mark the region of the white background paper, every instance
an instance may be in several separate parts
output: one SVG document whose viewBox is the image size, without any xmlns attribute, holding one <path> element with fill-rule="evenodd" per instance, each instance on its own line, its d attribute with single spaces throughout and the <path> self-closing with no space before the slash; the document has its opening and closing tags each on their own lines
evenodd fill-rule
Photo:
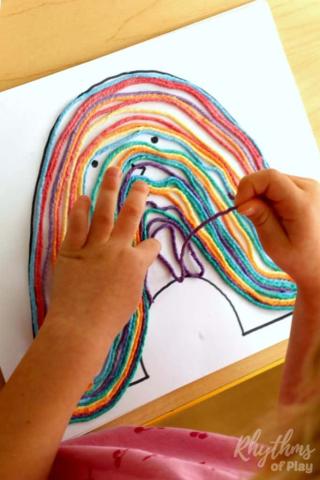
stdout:
<svg viewBox="0 0 320 480">
<path fill-rule="evenodd" d="M 27 269 L 32 197 L 45 142 L 53 122 L 68 101 L 93 84 L 109 76 L 132 70 L 160 70 L 182 77 L 205 89 L 221 103 L 256 142 L 271 166 L 292 174 L 320 178 L 318 149 L 309 124 L 296 86 L 283 51 L 267 4 L 262 0 L 250 4 L 107 56 L 30 83 L 0 94 L 0 151 L 2 171 L 0 179 L 1 230 L 0 237 L 0 365 L 7 378 L 32 340 L 31 321 L 27 283 Z M 66 436 L 72 436 L 91 429 L 170 391 L 282 340 L 288 337 L 290 324 L 289 318 L 247 336 L 241 336 L 240 330 L 230 309 L 220 295 L 204 282 L 188 280 L 181 285 L 176 284 L 159 296 L 151 310 L 150 326 L 143 357 L 150 379 L 136 386 L 130 387 L 119 403 L 108 413 L 91 422 L 69 427 Z M 235 302 L 246 330 L 273 318 L 276 314 L 252 306 L 237 295 L 211 271 L 210 276 Z"/>
</svg>

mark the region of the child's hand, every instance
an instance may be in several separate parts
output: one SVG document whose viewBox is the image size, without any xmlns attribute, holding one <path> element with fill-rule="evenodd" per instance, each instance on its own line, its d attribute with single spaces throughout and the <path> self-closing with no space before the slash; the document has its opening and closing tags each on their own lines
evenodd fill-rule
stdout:
<svg viewBox="0 0 320 480">
<path fill-rule="evenodd" d="M 80 197 L 71 212 L 67 233 L 58 258 L 53 277 L 53 287 L 46 321 L 30 348 L 1 392 L 0 399 L 0 477 L 8 479 L 42 479 L 47 478 L 63 434 L 73 410 L 80 397 L 101 367 L 114 337 L 125 325 L 136 308 L 140 298 L 147 269 L 159 253 L 160 247 L 159 242 L 150 238 L 133 248 L 132 241 L 144 209 L 148 188 L 145 183 L 135 182 L 114 227 L 113 221 L 120 183 L 120 174 L 117 168 L 110 168 L 104 178 L 91 224 L 88 223 L 89 203 L 88 197 Z"/>
<path fill-rule="evenodd" d="M 52 293 L 48 316 L 58 317 L 76 323 L 77 327 L 84 328 L 85 332 L 90 329 L 113 337 L 126 325 L 136 308 L 142 293 L 143 284 L 147 270 L 160 252 L 160 243 L 154 239 L 148 239 L 133 247 L 132 242 L 144 210 L 148 189 L 146 184 L 139 181 L 134 184 L 122 209 L 116 224 L 114 226 L 114 213 L 120 186 L 120 171 L 114 167 L 108 170 L 103 180 L 90 227 L 88 220 L 90 201 L 88 197 L 83 196 L 78 199 L 71 212 L 66 236 L 62 245 L 54 272 Z"/>
<path fill-rule="evenodd" d="M 260 171 L 244 177 L 240 182 L 235 201 L 238 212 L 245 215 L 252 221 L 256 228 L 263 246 L 266 251 L 276 264 L 290 275 L 295 281 L 301 290 L 320 293 L 320 184 L 314 180 L 282 174 L 274 169 Z"/>
</svg>

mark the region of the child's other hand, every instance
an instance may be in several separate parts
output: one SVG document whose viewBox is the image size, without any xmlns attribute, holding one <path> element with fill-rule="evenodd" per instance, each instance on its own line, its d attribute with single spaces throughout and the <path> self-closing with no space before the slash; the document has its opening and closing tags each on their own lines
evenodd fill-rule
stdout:
<svg viewBox="0 0 320 480">
<path fill-rule="evenodd" d="M 70 214 L 67 232 L 61 248 L 54 272 L 52 294 L 47 316 L 57 317 L 80 327 L 86 332 L 90 329 L 113 337 L 123 328 L 135 311 L 142 293 L 144 279 L 148 268 L 156 258 L 160 250 L 160 243 L 154 239 L 148 239 L 133 248 L 132 243 L 143 213 L 148 192 L 147 184 L 139 181 L 134 184 L 120 213 L 117 221 L 114 226 L 114 214 L 121 181 L 120 171 L 113 166 L 106 173 L 100 189 L 91 225 L 88 220 L 90 201 L 88 197 L 82 196 L 76 202 Z"/>
<path fill-rule="evenodd" d="M 240 182 L 235 201 L 238 212 L 247 216 L 255 226 L 264 249 L 277 265 L 289 274 L 295 281 L 300 289 L 309 292 L 320 292 L 320 184 L 314 180 L 284 174 L 272 169 L 268 169 L 254 173 L 243 178 Z"/>
</svg>

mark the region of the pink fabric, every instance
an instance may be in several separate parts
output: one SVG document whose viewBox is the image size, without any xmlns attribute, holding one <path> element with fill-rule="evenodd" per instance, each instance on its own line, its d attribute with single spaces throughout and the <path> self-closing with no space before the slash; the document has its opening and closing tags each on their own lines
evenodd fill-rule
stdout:
<svg viewBox="0 0 320 480">
<path fill-rule="evenodd" d="M 119 427 L 83 436 L 79 438 L 63 442 L 60 447 L 49 478 L 51 480 L 119 480 L 148 479 L 175 480 L 182 479 L 199 480 L 212 479 L 216 480 L 247 479 L 254 475 L 255 467 L 255 461 L 252 457 L 248 463 L 238 457 L 234 459 L 234 453 L 238 438 L 216 434 L 192 431 L 184 429 L 153 427 Z"/>
</svg>

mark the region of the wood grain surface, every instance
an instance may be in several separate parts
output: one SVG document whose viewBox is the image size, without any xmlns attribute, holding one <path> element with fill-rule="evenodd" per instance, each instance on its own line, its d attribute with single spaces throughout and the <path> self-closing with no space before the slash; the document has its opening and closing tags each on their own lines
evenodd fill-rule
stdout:
<svg viewBox="0 0 320 480">
<path fill-rule="evenodd" d="M 0 90 L 6 89 L 106 54 L 240 5 L 248 2 L 241 0 L 49 0 L 2 0 L 2 6 L 0 10 Z M 316 136 L 320 139 L 320 114 L 318 98 L 318 88 L 320 76 L 320 0 L 268 0 L 288 57 L 299 87 Z"/>
</svg>

